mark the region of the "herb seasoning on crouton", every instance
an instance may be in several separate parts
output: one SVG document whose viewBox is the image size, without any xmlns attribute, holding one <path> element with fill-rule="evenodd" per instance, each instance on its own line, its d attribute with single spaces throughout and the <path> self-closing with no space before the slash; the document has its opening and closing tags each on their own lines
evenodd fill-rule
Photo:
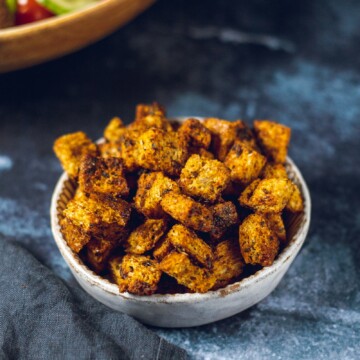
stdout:
<svg viewBox="0 0 360 360">
<path fill-rule="evenodd" d="M 288 127 L 271 121 L 255 120 L 253 130 L 241 120 L 231 121 L 215 118 L 198 119 L 189 118 L 180 123 L 168 120 L 164 106 L 155 103 L 137 105 L 134 122 L 128 124 L 117 117 L 112 118 L 104 130 L 104 138 L 96 145 L 82 132 L 65 135 L 55 141 L 54 151 L 75 187 L 75 194 L 65 207 L 59 221 L 62 233 L 70 248 L 96 273 L 111 279 L 118 285 L 119 291 L 144 296 L 155 294 L 193 292 L 203 293 L 222 288 L 237 281 L 261 267 L 272 265 L 278 254 L 289 243 L 288 224 L 304 210 L 304 201 L 300 188 L 289 178 L 285 164 L 291 131 Z"/>
<path fill-rule="evenodd" d="M 88 154 L 92 155 L 96 155 L 98 151 L 96 145 L 89 139 L 85 133 L 81 132 L 76 132 L 68 135 L 64 135 L 57 139 L 54 144 L 54 151 L 61 163 L 64 169 L 68 174 L 71 178 L 77 178 L 79 170 L 81 159 L 83 155 Z"/>
<path fill-rule="evenodd" d="M 176 220 L 188 227 L 198 231 L 207 232 L 211 231 L 213 224 L 213 216 L 211 211 L 208 207 L 197 202 L 188 196 L 171 191 L 165 194 L 162 199 L 161 204 L 163 210 Z"/>
<path fill-rule="evenodd" d="M 157 286 L 160 280 L 161 274 L 158 263 L 147 256 L 127 254 L 122 259 L 118 258 L 112 259 L 110 262 L 110 266 L 113 276 L 119 287 L 120 292 L 127 292 L 138 295 L 151 295 L 157 290 Z"/>
<path fill-rule="evenodd" d="M 184 193 L 191 196 L 213 203 L 220 197 L 222 192 L 227 186 L 230 181 L 230 172 L 224 164 L 217 160 L 211 160 L 202 158 L 198 155 L 192 155 L 187 161 L 180 175 L 179 183 Z"/>
<path fill-rule="evenodd" d="M 270 266 L 273 262 L 279 250 L 279 240 L 274 231 L 269 226 L 265 217 L 259 214 L 252 214 L 245 219 L 240 226 L 239 231 L 239 242 L 241 250 L 245 263 L 255 265 Z"/>
</svg>

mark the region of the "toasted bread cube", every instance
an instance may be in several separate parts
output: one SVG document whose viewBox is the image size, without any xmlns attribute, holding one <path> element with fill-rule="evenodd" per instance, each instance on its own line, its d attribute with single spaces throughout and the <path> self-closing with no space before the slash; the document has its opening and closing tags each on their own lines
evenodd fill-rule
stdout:
<svg viewBox="0 0 360 360">
<path fill-rule="evenodd" d="M 286 205 L 286 210 L 287 210 L 294 213 L 303 211 L 304 209 L 304 204 L 300 189 L 299 188 L 298 186 L 293 183 L 293 190 L 289 200 L 287 204 Z"/>
<path fill-rule="evenodd" d="M 280 241 L 281 244 L 285 245 L 287 241 L 286 232 L 286 230 L 281 214 L 277 213 L 267 213 L 263 215 L 266 219 L 270 228 L 274 231 Z"/>
<path fill-rule="evenodd" d="M 147 219 L 143 224 L 138 227 L 133 231 L 131 233 L 125 244 L 126 251 L 127 253 L 138 254 L 140 255 L 152 249 L 164 234 L 167 228 L 167 224 L 165 220 L 161 219 Z"/>
<path fill-rule="evenodd" d="M 211 237 L 215 239 L 220 239 L 225 233 L 230 226 L 237 224 L 239 220 L 236 208 L 234 204 L 230 201 L 217 204 L 212 207 L 213 215 L 213 227 L 210 233 Z"/>
<path fill-rule="evenodd" d="M 174 248 L 170 241 L 168 237 L 165 237 L 164 239 L 159 242 L 158 243 L 155 248 L 153 252 L 153 255 L 155 259 L 159 262 L 167 255 L 172 251 L 174 250 Z"/>
<path fill-rule="evenodd" d="M 260 265 L 265 266 L 270 266 L 273 262 L 279 250 L 279 240 L 273 230 L 269 226 L 265 217 L 259 214 L 251 214 L 243 221 L 239 228 L 239 241 L 242 255 L 246 264 Z"/>
<path fill-rule="evenodd" d="M 251 184 L 244 190 L 239 199 L 241 205 L 249 207 L 260 213 L 270 213 L 268 212 L 280 213 L 285 207 L 288 202 L 293 191 L 293 184 L 289 179 L 281 178 L 280 179 L 273 178 L 269 179 L 264 179 Z"/>
<path fill-rule="evenodd" d="M 74 252 L 79 253 L 84 246 L 90 241 L 91 237 L 88 233 L 84 232 L 81 227 L 73 224 L 68 218 L 65 217 L 60 220 L 61 231 L 66 241 L 69 246 Z"/>
<path fill-rule="evenodd" d="M 138 295 L 151 295 L 156 292 L 161 276 L 161 271 L 159 268 L 159 264 L 154 260 L 147 256 L 127 254 L 121 259 L 120 257 L 114 258 L 110 260 L 110 266 L 111 272 L 115 280 L 119 287 L 119 292 L 127 292 Z"/>
<path fill-rule="evenodd" d="M 202 158 L 198 155 L 192 155 L 187 161 L 184 168 L 182 169 L 180 177 L 179 184 L 185 194 L 202 199 L 209 202 L 215 202 L 220 197 L 222 192 L 226 187 L 230 181 L 230 172 L 224 164 L 217 160 L 209 160 Z"/>
<path fill-rule="evenodd" d="M 158 103 L 156 102 L 151 103 L 153 104 L 138 104 L 136 107 L 135 121 L 140 121 L 144 118 L 150 115 L 155 115 L 160 116 L 165 118 L 166 116 L 166 112 L 164 107 Z"/>
<path fill-rule="evenodd" d="M 211 141 L 211 134 L 209 130 L 197 119 L 189 118 L 181 125 L 178 131 L 183 133 L 187 138 L 191 146 L 205 149 L 209 148 Z"/>
<path fill-rule="evenodd" d="M 139 130 L 133 129 L 129 129 L 125 127 L 122 129 L 121 136 L 119 132 L 119 138 L 116 142 L 112 142 L 114 141 L 99 144 L 99 148 L 101 157 L 106 158 L 114 157 L 123 159 L 123 164 L 126 172 L 132 172 L 138 169 L 135 150 L 136 148 L 136 141 L 141 133 Z"/>
<path fill-rule="evenodd" d="M 116 246 L 116 242 L 108 241 L 104 239 L 100 239 L 92 238 L 86 246 L 86 260 L 89 264 L 92 269 L 97 273 L 101 273 L 105 268 L 108 260 L 112 251 Z"/>
<path fill-rule="evenodd" d="M 247 185 L 254 180 L 259 176 L 266 162 L 266 158 L 257 151 L 238 140 L 236 140 L 233 145 L 226 157 L 224 163 L 231 171 L 231 180 L 239 183 L 243 185 Z"/>
<path fill-rule="evenodd" d="M 54 151 L 56 155 L 60 161 L 64 169 L 71 178 L 77 178 L 81 159 L 84 154 L 97 155 L 97 147 L 87 136 L 84 132 L 75 132 L 75 133 L 64 135 L 60 137 L 55 141 L 54 146 Z"/>
<path fill-rule="evenodd" d="M 103 239 L 104 238 L 110 241 L 117 240 L 122 236 L 125 227 L 129 219 L 131 211 L 130 205 L 125 201 L 121 199 L 101 200 L 95 200 L 80 194 L 70 201 L 63 212 L 64 217 L 68 218 L 73 224 L 81 228 L 84 233 L 91 235 L 97 238 Z"/>
<path fill-rule="evenodd" d="M 120 155 L 123 161 L 125 167 L 128 172 L 133 172 L 139 168 L 137 161 L 137 151 L 136 153 L 137 145 L 137 141 L 140 135 L 141 135 L 141 131 L 136 129 L 128 129 L 122 136 L 119 141 L 120 151 Z"/>
<path fill-rule="evenodd" d="M 212 263 L 214 256 L 212 250 L 209 245 L 200 238 L 192 231 L 180 224 L 176 224 L 171 228 L 166 237 L 170 242 L 176 250 L 186 253 L 189 257 L 196 260 L 197 262 L 210 269 L 212 268 Z"/>
<path fill-rule="evenodd" d="M 263 179 L 268 178 L 288 178 L 288 176 L 286 170 L 286 169 L 283 164 L 279 163 L 267 163 L 263 169 L 261 176 Z"/>
<path fill-rule="evenodd" d="M 161 270 L 170 276 L 175 278 L 179 284 L 186 286 L 189 289 L 194 292 L 204 293 L 211 289 L 214 285 L 216 281 L 215 277 L 211 273 L 210 271 L 204 268 L 201 268 L 192 264 L 188 256 L 184 253 L 171 252 L 160 262 L 159 266 Z"/>
<path fill-rule="evenodd" d="M 96 157 L 89 155 L 85 155 L 82 160 L 79 173 L 79 186 L 82 191 L 91 197 L 110 198 L 115 197 L 126 197 L 129 193 L 129 188 L 125 177 L 123 164 L 121 159 L 117 158 L 109 158 L 105 159 L 100 157 Z"/>
<path fill-rule="evenodd" d="M 290 141 L 291 133 L 291 129 L 281 124 L 272 121 L 262 120 L 254 120 L 254 128 L 258 141 L 268 157 L 276 163 L 285 163 L 286 158 L 287 154 L 287 149 Z"/>
<path fill-rule="evenodd" d="M 118 142 L 127 130 L 122 121 L 119 117 L 113 117 L 115 118 L 111 119 L 104 131 L 104 135 L 105 139 L 111 142 Z"/>
<path fill-rule="evenodd" d="M 116 158 L 121 158 L 121 146 L 119 143 L 107 142 L 106 143 L 102 143 L 98 145 L 99 150 L 100 154 L 101 157 L 106 159 L 115 157 Z"/>
<path fill-rule="evenodd" d="M 176 220 L 188 227 L 198 231 L 207 232 L 211 231 L 213 224 L 213 218 L 211 210 L 205 206 L 199 203 L 187 196 L 172 191 L 165 194 L 161 202 L 161 205 L 164 211 L 174 218 Z"/>
<path fill-rule="evenodd" d="M 216 280 L 213 290 L 221 288 L 227 285 L 234 280 L 240 276 L 243 271 L 244 265 L 244 261 L 242 258 L 240 250 L 239 245 L 237 241 L 231 240 L 225 240 L 218 244 L 215 249 L 215 258 L 212 273 Z"/>
<path fill-rule="evenodd" d="M 136 115 L 135 122 L 130 126 L 135 128 L 148 129 L 153 127 L 156 128 L 161 129 L 165 131 L 172 131 L 172 127 L 170 123 L 166 118 L 165 110 L 162 106 L 157 103 L 154 103 L 150 105 L 144 104 L 138 104 L 136 108 Z"/>
<path fill-rule="evenodd" d="M 239 202 L 241 206 L 247 207 L 251 208 L 251 204 L 250 200 L 255 190 L 259 184 L 261 180 L 262 179 L 256 179 L 245 188 L 241 193 L 239 198 Z"/>
<path fill-rule="evenodd" d="M 171 176 L 175 176 L 180 174 L 181 169 L 185 163 L 188 155 L 187 144 L 184 137 L 180 133 L 172 132 L 166 132 L 163 130 L 155 128 L 151 128 L 140 136 L 137 142 L 137 161 L 138 165 L 146 169 L 154 171 L 162 171 Z"/>
<path fill-rule="evenodd" d="M 134 199 L 136 209 L 147 217 L 155 219 L 162 218 L 166 216 L 160 204 L 161 200 L 165 193 L 170 192 L 168 191 L 180 192 L 179 187 L 176 182 L 165 176 L 160 172 L 155 172 L 151 173 L 143 173 L 140 177 L 138 181 L 138 189 L 136 195 Z"/>
<path fill-rule="evenodd" d="M 212 136 L 211 145 L 211 149 L 212 151 L 220 161 L 224 161 L 226 156 L 233 144 L 236 139 L 246 144 L 250 147 L 256 147 L 256 143 L 251 131 L 243 121 L 239 120 L 232 122 L 215 118 L 208 118 L 203 121 L 205 127 L 210 131 Z"/>
</svg>

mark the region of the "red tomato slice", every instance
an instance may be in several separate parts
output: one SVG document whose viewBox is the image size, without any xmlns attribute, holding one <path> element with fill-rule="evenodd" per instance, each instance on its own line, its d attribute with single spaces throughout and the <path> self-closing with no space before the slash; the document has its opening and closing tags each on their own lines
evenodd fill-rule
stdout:
<svg viewBox="0 0 360 360">
<path fill-rule="evenodd" d="M 17 7 L 15 17 L 15 21 L 16 25 L 20 25 L 29 23 L 37 21 L 54 16 L 54 14 L 49 11 L 34 0 L 17 0 Z"/>
</svg>

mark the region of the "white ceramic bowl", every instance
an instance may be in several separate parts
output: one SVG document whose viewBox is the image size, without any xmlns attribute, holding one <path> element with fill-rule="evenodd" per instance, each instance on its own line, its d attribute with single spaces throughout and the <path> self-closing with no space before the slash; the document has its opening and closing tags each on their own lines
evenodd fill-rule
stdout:
<svg viewBox="0 0 360 360">
<path fill-rule="evenodd" d="M 303 213 L 292 216 L 288 219 L 287 230 L 290 240 L 288 245 L 279 255 L 271 266 L 263 268 L 254 274 L 237 282 L 215 291 L 210 291 L 204 294 L 157 294 L 149 296 L 138 296 L 127 293 L 119 293 L 118 286 L 99 276 L 85 266 L 79 257 L 68 246 L 60 230 L 59 221 L 61 214 L 67 203 L 73 196 L 75 188 L 65 172 L 60 178 L 53 194 L 51 208 L 51 224 L 54 237 L 58 247 L 74 276 L 85 291 L 96 299 L 109 307 L 132 316 L 146 324 L 163 327 L 189 327 L 201 325 L 217 321 L 234 315 L 258 303 L 272 292 L 278 284 L 295 258 L 304 242 L 309 228 L 311 212 L 311 202 L 308 188 L 299 170 L 290 158 L 287 158 L 286 166 L 290 178 L 300 187 L 304 200 L 305 208 Z"/>
</svg>

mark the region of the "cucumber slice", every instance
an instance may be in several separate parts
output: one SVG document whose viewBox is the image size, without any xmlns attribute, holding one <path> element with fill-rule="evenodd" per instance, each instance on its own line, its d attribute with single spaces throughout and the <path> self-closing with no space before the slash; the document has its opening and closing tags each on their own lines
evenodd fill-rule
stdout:
<svg viewBox="0 0 360 360">
<path fill-rule="evenodd" d="M 17 4 L 17 0 L 6 0 L 7 7 L 11 14 L 14 14 L 16 11 Z"/>
<path fill-rule="evenodd" d="M 52 12 L 57 15 L 65 14 L 68 13 L 79 10 L 85 7 L 89 6 L 98 2 L 100 0 L 37 0 L 39 3 Z"/>
</svg>

